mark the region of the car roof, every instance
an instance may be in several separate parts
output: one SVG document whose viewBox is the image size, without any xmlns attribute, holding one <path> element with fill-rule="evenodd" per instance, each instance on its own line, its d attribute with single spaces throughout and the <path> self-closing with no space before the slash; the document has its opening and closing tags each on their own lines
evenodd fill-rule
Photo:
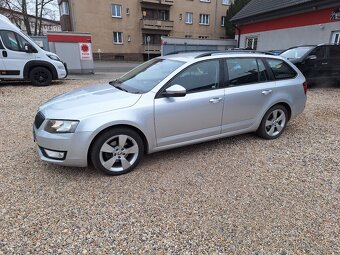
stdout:
<svg viewBox="0 0 340 255">
<path fill-rule="evenodd" d="M 208 59 L 212 58 L 229 57 L 276 57 L 275 55 L 268 52 L 262 52 L 246 50 L 229 50 L 225 51 L 204 51 L 190 52 L 186 52 L 176 53 L 160 57 L 165 59 L 178 60 L 176 61 L 189 62 L 193 61 L 196 59 Z"/>
</svg>

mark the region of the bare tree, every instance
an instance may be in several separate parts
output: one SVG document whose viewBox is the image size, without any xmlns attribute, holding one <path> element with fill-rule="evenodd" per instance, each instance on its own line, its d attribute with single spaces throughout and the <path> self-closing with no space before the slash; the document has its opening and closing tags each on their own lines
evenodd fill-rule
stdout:
<svg viewBox="0 0 340 255">
<path fill-rule="evenodd" d="M 16 23 L 17 26 L 21 28 L 22 23 L 21 20 L 22 20 L 28 35 L 42 35 L 43 22 L 43 18 L 46 16 L 50 17 L 55 18 L 55 14 L 53 10 L 57 8 L 57 4 L 56 0 L 0 0 L 0 7 L 3 7 L 9 10 L 9 17 L 12 21 Z M 29 15 L 30 10 L 34 17 L 34 31 L 31 30 Z"/>
</svg>

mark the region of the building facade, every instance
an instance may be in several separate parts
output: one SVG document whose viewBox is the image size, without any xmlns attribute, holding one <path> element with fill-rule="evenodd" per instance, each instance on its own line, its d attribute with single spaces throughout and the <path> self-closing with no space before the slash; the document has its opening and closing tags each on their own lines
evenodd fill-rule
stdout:
<svg viewBox="0 0 340 255">
<path fill-rule="evenodd" d="M 26 27 L 24 24 L 22 12 L 19 12 L 0 7 L 0 13 L 8 18 L 9 18 L 12 23 L 17 25 L 23 32 L 27 34 Z M 40 35 L 46 35 L 48 31 L 54 31 L 52 32 L 61 31 L 61 25 L 59 21 L 56 21 L 48 19 L 43 18 L 42 21 L 42 34 Z M 28 15 L 31 32 L 34 33 L 35 29 L 35 16 L 31 15 Z"/>
<path fill-rule="evenodd" d="M 340 0 L 289 0 L 285 1 L 279 0 L 252 0 L 238 13 L 230 20 L 237 26 L 237 33 L 236 38 L 239 42 L 239 47 L 244 48 L 250 48 L 263 51 L 272 50 L 284 50 L 291 47 L 301 45 L 315 45 L 329 43 L 340 44 Z"/>
<path fill-rule="evenodd" d="M 141 60 L 145 59 L 147 55 L 159 55 L 161 47 L 161 36 L 165 36 L 185 38 L 210 39 L 220 39 L 225 38 L 225 28 L 224 26 L 225 16 L 231 2 L 230 0 L 100 0 L 96 1 L 90 0 L 59 0 L 60 14 L 62 27 L 63 31 L 90 32 L 92 36 L 93 49 L 96 58 L 100 55 L 102 59 L 137 60 Z"/>
</svg>

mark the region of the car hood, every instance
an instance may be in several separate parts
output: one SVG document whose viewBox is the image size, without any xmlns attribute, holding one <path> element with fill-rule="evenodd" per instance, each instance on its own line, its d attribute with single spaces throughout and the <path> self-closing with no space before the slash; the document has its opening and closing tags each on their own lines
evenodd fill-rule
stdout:
<svg viewBox="0 0 340 255">
<path fill-rule="evenodd" d="M 135 104 L 141 96 L 140 94 L 133 94 L 118 89 L 107 83 L 105 84 L 100 84 L 79 88 L 65 94 L 52 98 L 40 107 L 39 110 L 49 119 L 68 119 L 77 120 L 91 115 L 120 109 L 129 107 Z"/>
</svg>

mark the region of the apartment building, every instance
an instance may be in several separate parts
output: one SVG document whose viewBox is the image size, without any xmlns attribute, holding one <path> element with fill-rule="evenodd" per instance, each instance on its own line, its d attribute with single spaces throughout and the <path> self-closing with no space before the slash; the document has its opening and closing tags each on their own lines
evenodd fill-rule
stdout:
<svg viewBox="0 0 340 255">
<path fill-rule="evenodd" d="M 98 58 L 99 52 L 102 59 L 133 60 L 145 60 L 148 54 L 152 56 L 159 55 L 161 47 L 161 36 L 166 36 L 184 38 L 211 39 L 220 39 L 225 38 L 225 27 L 224 29 L 225 16 L 231 2 L 231 0 L 99 0 L 95 1 L 91 0 L 58 0 L 60 11 L 62 29 L 65 31 L 88 32 L 92 34 L 93 51 Z"/>
</svg>

